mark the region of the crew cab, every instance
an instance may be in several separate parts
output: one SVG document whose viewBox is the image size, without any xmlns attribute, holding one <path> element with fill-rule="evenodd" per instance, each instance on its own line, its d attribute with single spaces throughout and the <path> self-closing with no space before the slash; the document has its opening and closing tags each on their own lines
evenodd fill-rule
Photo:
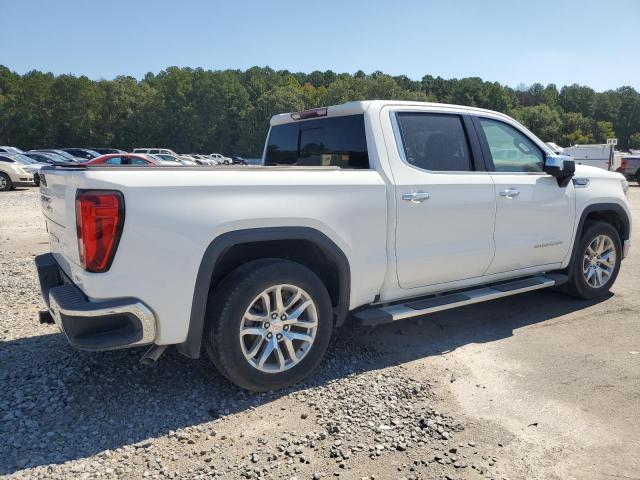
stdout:
<svg viewBox="0 0 640 480">
<path fill-rule="evenodd" d="M 553 286 L 581 298 L 601 297 L 609 290 L 630 247 L 631 218 L 626 198 L 627 182 L 620 174 L 586 166 L 577 166 L 567 157 L 558 156 L 526 128 L 504 114 L 465 106 L 393 101 L 365 101 L 273 116 L 264 150 L 262 166 L 182 167 L 109 167 L 77 165 L 43 168 L 41 196 L 52 252 L 35 258 L 46 308 L 40 320 L 55 321 L 73 347 L 90 351 L 149 345 L 144 361 L 155 361 L 170 344 L 184 355 L 197 359 L 205 350 L 217 369 L 231 381 L 249 390 L 262 391 L 284 387 L 305 378 L 320 363 L 334 330 L 348 322 L 375 325 Z"/>
</svg>

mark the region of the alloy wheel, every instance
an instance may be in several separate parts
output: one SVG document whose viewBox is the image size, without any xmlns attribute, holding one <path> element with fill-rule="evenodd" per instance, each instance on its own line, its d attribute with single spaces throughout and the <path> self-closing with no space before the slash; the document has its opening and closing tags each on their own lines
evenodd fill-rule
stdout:
<svg viewBox="0 0 640 480">
<path fill-rule="evenodd" d="M 605 285 L 611 277 L 614 271 L 616 264 L 616 250 L 614 242 L 608 235 L 601 234 L 597 236 L 588 244 L 583 257 L 583 273 L 586 283 L 593 288 L 599 288 Z"/>
<path fill-rule="evenodd" d="M 308 293 L 296 285 L 281 284 L 269 287 L 254 298 L 244 315 L 240 326 L 239 339 L 244 357 L 251 366 L 264 373 L 279 373 L 290 369 L 304 359 L 309 352 L 316 338 L 318 319 L 317 309 L 313 300 Z"/>
</svg>

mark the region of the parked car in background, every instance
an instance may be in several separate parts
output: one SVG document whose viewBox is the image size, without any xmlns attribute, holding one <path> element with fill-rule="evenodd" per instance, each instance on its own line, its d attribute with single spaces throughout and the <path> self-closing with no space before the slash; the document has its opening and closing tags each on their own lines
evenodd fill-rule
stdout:
<svg viewBox="0 0 640 480">
<path fill-rule="evenodd" d="M 94 151 L 102 155 L 109 154 L 124 153 L 128 153 L 125 151 L 120 149 L 104 147 L 91 147 L 90 150 Z"/>
<path fill-rule="evenodd" d="M 159 154 L 165 154 L 172 155 L 177 157 L 178 155 L 177 153 L 170 149 L 162 148 L 135 148 L 132 153 L 136 153 Z"/>
<path fill-rule="evenodd" d="M 186 157 L 182 157 L 177 155 L 158 153 L 156 154 L 152 154 L 156 157 L 166 161 L 173 162 L 177 163 L 177 164 L 189 166 L 194 166 L 198 164 L 195 161 Z"/>
<path fill-rule="evenodd" d="M 201 154 L 188 154 L 189 157 L 193 158 L 196 162 L 197 163 L 201 165 L 214 165 L 216 164 L 213 159 L 212 159 L 205 155 Z"/>
<path fill-rule="evenodd" d="M 232 159 L 218 153 L 212 153 L 208 156 L 220 164 L 225 164 L 227 165 L 232 163 Z"/>
<path fill-rule="evenodd" d="M 0 153 L 11 153 L 13 154 L 22 153 L 24 152 L 20 149 L 15 147 L 9 146 L 0 146 Z"/>
<path fill-rule="evenodd" d="M 12 157 L 19 154 L 14 154 L 0 153 L 0 191 L 7 191 L 19 186 L 34 186 L 34 178 L 32 173 L 25 169 L 25 165 Z"/>
<path fill-rule="evenodd" d="M 629 180 L 634 180 L 640 184 L 640 154 L 633 154 L 621 157 L 621 161 L 620 166 L 617 171 L 622 174 Z"/>
<path fill-rule="evenodd" d="M 77 157 L 63 150 L 57 149 L 38 149 L 33 151 L 43 152 L 47 152 L 54 153 L 65 158 L 67 161 L 74 162 L 80 162 L 85 159 Z"/>
<path fill-rule="evenodd" d="M 74 156 L 74 157 L 82 159 L 82 162 L 85 162 L 91 160 L 100 156 L 100 154 L 92 150 L 83 148 L 63 148 L 62 150 Z"/>
<path fill-rule="evenodd" d="M 248 165 L 249 163 L 247 160 L 242 157 L 238 156 L 233 156 L 232 159 L 232 163 L 235 165 Z"/>
<path fill-rule="evenodd" d="M 577 144 L 572 146 L 564 148 L 562 154 L 571 156 L 577 165 L 587 165 L 592 166 L 606 170 L 616 170 L 617 166 L 614 165 L 613 145 L 603 144 Z"/>
<path fill-rule="evenodd" d="M 11 155 L 6 155 L 22 165 L 22 168 L 33 176 L 34 185 L 37 186 L 40 184 L 40 170 L 43 166 L 50 165 L 46 162 L 40 162 L 30 157 L 23 154 L 15 154 Z"/>
<path fill-rule="evenodd" d="M 27 151 L 22 154 L 36 161 L 37 162 L 51 164 L 69 163 L 69 160 L 67 158 L 51 152 L 35 151 Z"/>
<path fill-rule="evenodd" d="M 163 161 L 149 155 L 143 154 L 131 154 L 127 153 L 121 154 L 110 154 L 102 155 L 85 163 L 85 165 L 124 165 L 155 166 L 164 164 L 166 165 L 172 163 Z"/>
</svg>

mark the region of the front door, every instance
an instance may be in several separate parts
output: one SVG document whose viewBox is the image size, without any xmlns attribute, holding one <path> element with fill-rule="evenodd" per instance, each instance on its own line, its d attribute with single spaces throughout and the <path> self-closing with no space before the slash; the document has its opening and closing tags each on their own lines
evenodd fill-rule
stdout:
<svg viewBox="0 0 640 480">
<path fill-rule="evenodd" d="M 565 187 L 560 187 L 556 178 L 542 172 L 545 152 L 521 130 L 498 119 L 478 118 L 476 122 L 486 156 L 490 157 L 494 170 L 491 174 L 495 187 L 495 196 L 497 203 L 495 234 L 496 253 L 487 274 L 505 272 L 534 267 L 557 267 L 569 252 L 574 222 L 575 208 L 575 193 L 572 181 Z"/>
<path fill-rule="evenodd" d="M 383 110 L 383 115 L 390 115 L 395 137 L 394 148 L 388 149 L 395 186 L 396 222 L 395 250 L 399 285 L 405 289 L 438 284 L 482 276 L 490 264 L 494 254 L 493 236 L 496 202 L 491 177 L 476 160 L 480 153 L 476 138 L 470 135 L 473 124 L 462 115 L 428 111 L 395 111 Z"/>
</svg>

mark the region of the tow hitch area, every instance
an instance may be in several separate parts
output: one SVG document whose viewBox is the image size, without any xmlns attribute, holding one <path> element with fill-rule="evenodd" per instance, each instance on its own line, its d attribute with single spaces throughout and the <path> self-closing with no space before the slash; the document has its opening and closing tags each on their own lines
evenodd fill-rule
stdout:
<svg viewBox="0 0 640 480">
<path fill-rule="evenodd" d="M 55 322 L 50 312 L 46 310 L 44 311 L 39 311 L 39 323 L 42 324 L 54 324 Z"/>
</svg>

